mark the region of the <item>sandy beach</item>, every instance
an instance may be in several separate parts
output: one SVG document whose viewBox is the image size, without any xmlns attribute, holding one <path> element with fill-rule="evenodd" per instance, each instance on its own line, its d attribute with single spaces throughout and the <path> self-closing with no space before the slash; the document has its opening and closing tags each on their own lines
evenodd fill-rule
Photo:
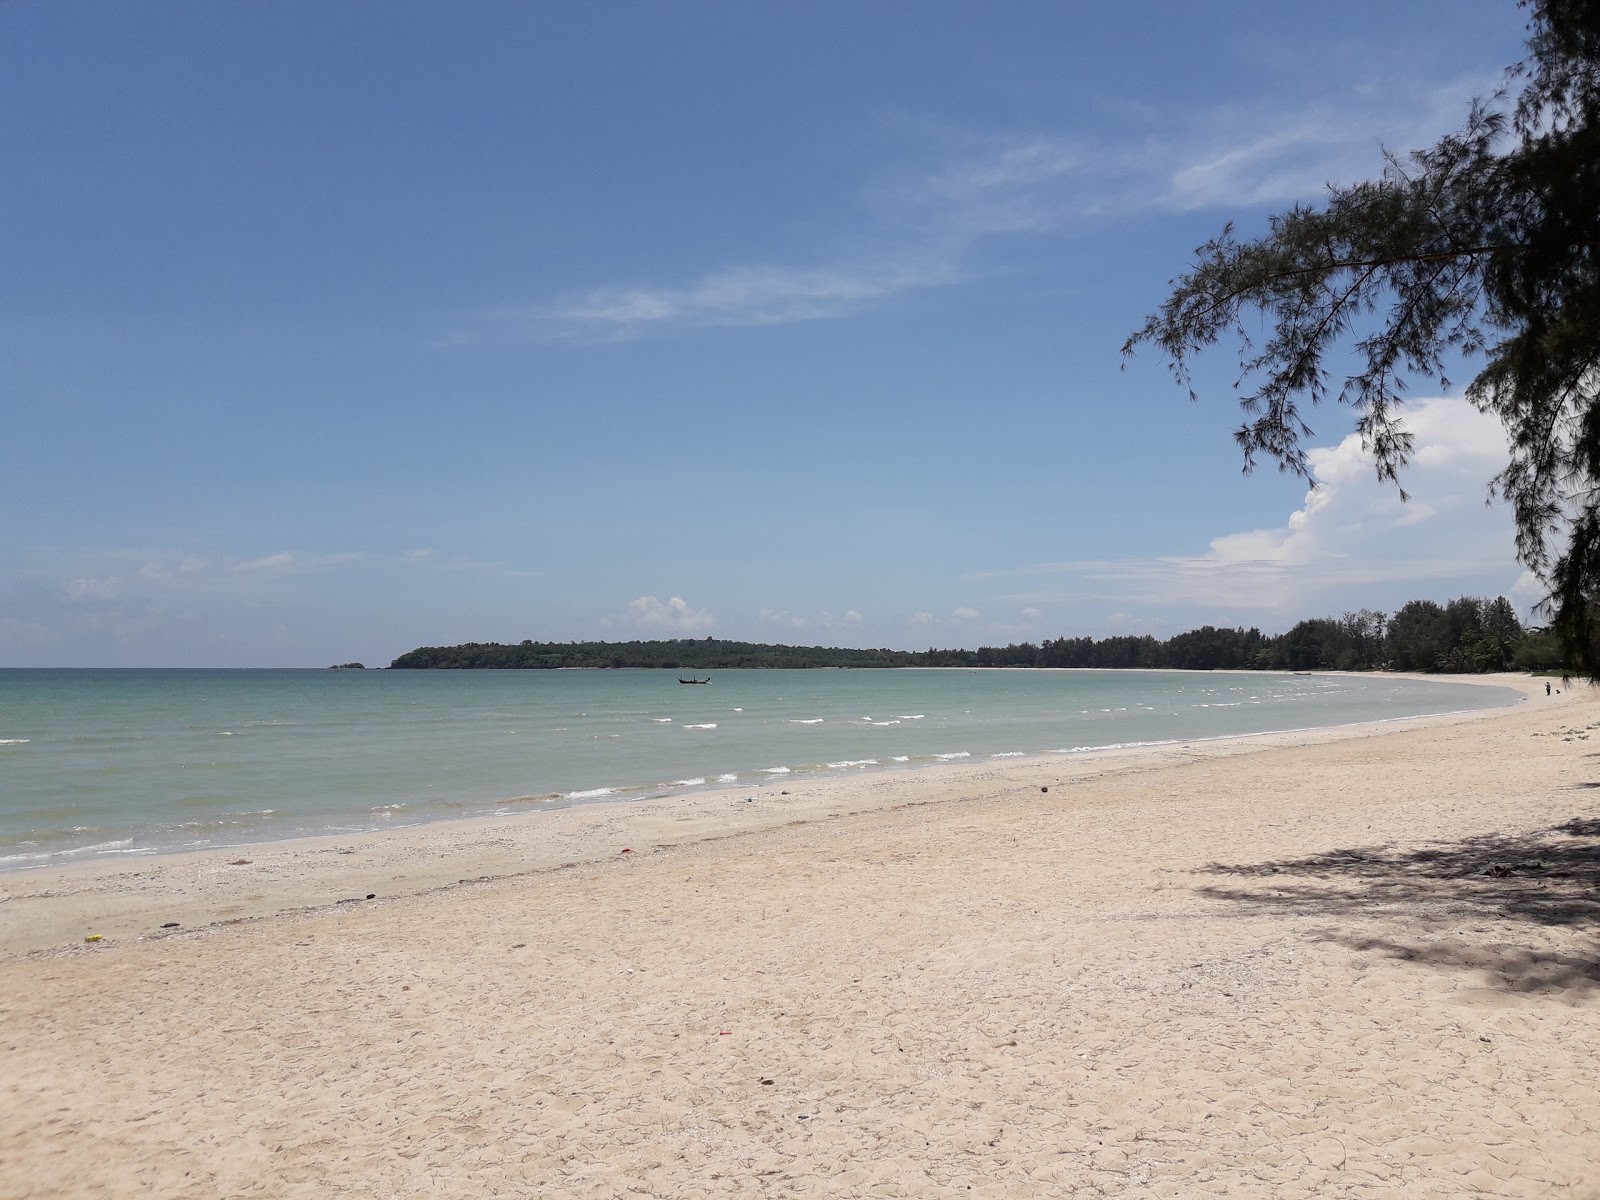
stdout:
<svg viewBox="0 0 1600 1200">
<path fill-rule="evenodd" d="M 1583 686 L 1547 699 L 1542 681 L 1501 676 L 1530 697 L 1517 707 L 1383 725 L 855 777 L 186 855 L 0 874 L 0 1196 L 581 1197 L 1600 1196 L 1600 695 Z"/>
</svg>

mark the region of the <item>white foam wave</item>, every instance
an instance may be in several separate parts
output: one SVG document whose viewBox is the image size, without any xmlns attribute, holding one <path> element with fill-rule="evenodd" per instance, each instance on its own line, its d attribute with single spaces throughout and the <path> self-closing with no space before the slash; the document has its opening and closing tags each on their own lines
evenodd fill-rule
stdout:
<svg viewBox="0 0 1600 1200">
<path fill-rule="evenodd" d="M 718 776 L 716 781 L 724 783 L 737 781 L 738 777 L 736 773 L 726 773 Z"/>
<path fill-rule="evenodd" d="M 843 760 L 830 762 L 826 764 L 829 768 L 838 769 L 879 765 L 878 759 L 867 759 L 863 760 Z"/>
<path fill-rule="evenodd" d="M 948 760 L 971 758 L 970 752 L 959 752 L 940 754 L 933 756 L 937 759 Z"/>
<path fill-rule="evenodd" d="M 805 725 L 811 725 L 824 723 L 824 718 L 814 718 L 812 719 L 793 719 L 790 723 Z"/>
<path fill-rule="evenodd" d="M 27 738 L 15 738 L 13 739 L 0 739 L 0 745 L 14 745 L 27 744 L 32 740 Z"/>
<path fill-rule="evenodd" d="M 715 729 L 718 727 L 716 723 L 704 723 L 700 724 L 686 724 L 680 727 L 684 729 L 704 730 Z"/>
<path fill-rule="evenodd" d="M 993 758 L 1002 758 L 1021 757 L 1025 756 L 1025 752 L 1016 751 L 1012 752 L 998 752 L 992 755 Z"/>
<path fill-rule="evenodd" d="M 869 724 L 878 727 L 897 726 L 902 722 L 898 720 L 887 720 L 885 721 L 870 721 Z"/>
<path fill-rule="evenodd" d="M 909 756 L 891 756 L 890 761 L 898 763 L 904 763 L 909 761 Z"/>
<path fill-rule="evenodd" d="M 1057 754 L 1071 754 L 1105 750 L 1146 747 L 1178 744 L 1181 739 L 1164 739 L 1145 741 L 1133 741 L 1094 745 L 1089 745 L 1058 749 L 1050 752 Z M 1191 741 L 1196 740 L 1216 740 L 1214 739 L 1186 739 Z"/>
<path fill-rule="evenodd" d="M 598 788 L 589 790 L 569 792 L 565 798 L 572 800 L 578 800 L 596 798 L 613 795 L 615 790 L 611 788 Z"/>
<path fill-rule="evenodd" d="M 791 769 L 785 766 L 779 766 L 777 767 L 767 768 L 763 769 L 763 773 L 774 774 L 786 774 L 791 773 Z"/>
<path fill-rule="evenodd" d="M 917 720 L 925 718 L 925 714 L 913 714 L 909 715 L 900 715 L 900 720 Z"/>
<path fill-rule="evenodd" d="M 671 718 L 652 718 L 652 723 L 671 723 L 673 719 Z"/>
<path fill-rule="evenodd" d="M 130 838 L 65 849 L 0 855 L 0 863 L 42 862 L 86 854 L 141 854 L 154 852 L 154 847 L 134 847 Z"/>
<path fill-rule="evenodd" d="M 671 786 L 680 787 L 687 787 L 704 785 L 707 780 L 703 777 L 694 777 L 673 781 Z"/>
</svg>

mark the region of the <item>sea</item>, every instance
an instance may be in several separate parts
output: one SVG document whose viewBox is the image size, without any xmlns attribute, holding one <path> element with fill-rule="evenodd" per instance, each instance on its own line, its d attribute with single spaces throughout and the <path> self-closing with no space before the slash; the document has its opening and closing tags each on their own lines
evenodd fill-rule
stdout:
<svg viewBox="0 0 1600 1200">
<path fill-rule="evenodd" d="M 1520 694 L 1505 688 L 1371 676 L 1032 670 L 732 670 L 711 672 L 709 685 L 680 685 L 678 672 L 643 670 L 524 671 L 0 669 L 0 870 L 387 828 L 463 817 L 662 797 L 717 787 L 752 794 L 805 779 L 1188 741 L 1420 716 L 1516 703 Z"/>
</svg>

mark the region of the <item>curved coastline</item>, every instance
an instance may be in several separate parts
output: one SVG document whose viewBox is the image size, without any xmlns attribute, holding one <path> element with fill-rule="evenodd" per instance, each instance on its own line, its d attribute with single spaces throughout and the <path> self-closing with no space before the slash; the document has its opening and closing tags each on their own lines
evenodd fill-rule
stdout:
<svg viewBox="0 0 1600 1200">
<path fill-rule="evenodd" d="M 651 723 L 691 732 L 674 748 L 637 734 L 638 706 L 660 704 L 649 688 L 623 698 L 606 686 L 556 694 L 556 703 L 600 706 L 583 712 L 550 707 L 550 696 L 494 695 L 486 705 L 474 688 L 439 705 L 428 689 L 421 709 L 398 708 L 392 725 L 374 708 L 364 714 L 372 729 L 322 746 L 319 759 L 300 750 L 280 764 L 271 741 L 231 742 L 219 756 L 192 742 L 168 750 L 166 759 L 135 758 L 125 810 L 104 804 L 105 774 L 128 772 L 123 753 L 171 738 L 184 709 L 117 731 L 126 746 L 93 730 L 70 740 L 110 743 L 97 772 L 47 757 L 21 775 L 21 796 L 37 795 L 35 825 L 12 820 L 0 858 L 0 875 L 87 862 L 143 862 L 165 854 L 204 853 L 321 836 L 353 837 L 432 824 L 601 803 L 641 803 L 712 791 L 807 785 L 814 780 L 1032 757 L 1055 758 L 1435 715 L 1444 710 L 1383 719 L 1370 715 L 1388 704 L 1414 708 L 1448 699 L 1385 688 L 1391 678 L 1427 685 L 1482 684 L 1482 677 L 1320 673 L 1322 680 L 1350 679 L 1354 690 L 1285 688 L 1286 675 L 1220 671 L 981 670 L 965 667 L 917 669 L 919 673 L 982 677 L 916 692 L 935 717 L 895 717 L 874 707 L 913 700 L 876 684 L 843 692 L 809 689 L 815 672 L 750 672 L 738 700 L 758 706 L 753 724 L 743 707 L 688 716 L 669 708 L 646 708 Z M 253 690 L 233 695 L 201 724 L 183 724 L 179 736 L 301 725 L 337 735 L 343 720 L 319 708 L 314 693 L 261 696 Z M 580 761 L 571 742 L 541 741 L 536 726 L 547 719 L 551 725 L 590 723 L 614 750 Z M 408 769 L 412 747 L 442 729 L 448 738 L 433 762 Z M 1046 681 L 1053 675 L 1096 680 L 1063 693 Z M 1166 680 L 1145 688 L 1101 681 L 1146 674 Z M 344 768 L 324 775 L 304 768 L 333 754 Z M 205 794 L 206 773 L 233 781 L 214 796 Z M 499 737 L 515 724 L 534 739 Z M 858 717 L 857 700 L 884 719 Z M 911 672 L 866 672 L 892 679 Z M 796 678 L 767 688 L 779 676 Z"/>
<path fill-rule="evenodd" d="M 646 789 L 649 795 L 585 799 L 512 798 L 498 803 L 519 806 L 491 814 L 455 816 L 371 829 L 30 865 L 0 874 L 0 955 L 70 948 L 81 930 L 92 928 L 107 938 L 167 937 L 372 897 L 389 900 L 439 889 L 600 862 L 622 851 L 684 845 L 909 804 L 947 803 L 1000 789 L 1061 787 L 1107 774 L 1150 771 L 1184 762 L 1361 738 L 1518 712 L 1540 684 L 1526 675 L 1450 676 L 1396 674 L 1390 677 L 1506 688 L 1519 695 L 1506 705 L 1332 725 L 1088 748 L 1081 751 L 891 764 L 828 773 L 768 775 L 758 780 Z M 160 932 L 169 921 L 178 922 L 172 933 Z"/>
</svg>

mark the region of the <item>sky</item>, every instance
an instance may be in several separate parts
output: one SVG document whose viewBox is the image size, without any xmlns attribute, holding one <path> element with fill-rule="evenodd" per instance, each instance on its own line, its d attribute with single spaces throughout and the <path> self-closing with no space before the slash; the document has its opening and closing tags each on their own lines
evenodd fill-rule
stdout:
<svg viewBox="0 0 1600 1200">
<path fill-rule="evenodd" d="M 388 660 L 420 644 L 681 637 L 916 649 L 1243 625 L 1278 633 L 1303 618 L 1461 595 L 1508 595 L 1525 617 L 1540 592 L 1516 562 L 1508 510 L 1484 502 L 1506 448 L 1498 426 L 1431 381 L 1418 381 L 1406 411 L 1417 445 L 1405 502 L 1374 478 L 1345 409 L 1313 412 L 1315 488 L 1267 467 L 1241 472 L 1232 346 L 1202 359 L 1196 404 L 1151 353 L 1124 362 L 1119 348 L 1201 243 L 1231 221 L 1247 236 L 1278 211 L 1379 171 L 1383 148 L 1418 148 L 1453 129 L 1521 54 L 1522 15 L 1510 0 L 1066 4 L 692 0 L 674 4 L 373 0 L 159 0 L 123 5 L 0 2 L 0 287 L 0 666 L 307 666 Z"/>
</svg>

